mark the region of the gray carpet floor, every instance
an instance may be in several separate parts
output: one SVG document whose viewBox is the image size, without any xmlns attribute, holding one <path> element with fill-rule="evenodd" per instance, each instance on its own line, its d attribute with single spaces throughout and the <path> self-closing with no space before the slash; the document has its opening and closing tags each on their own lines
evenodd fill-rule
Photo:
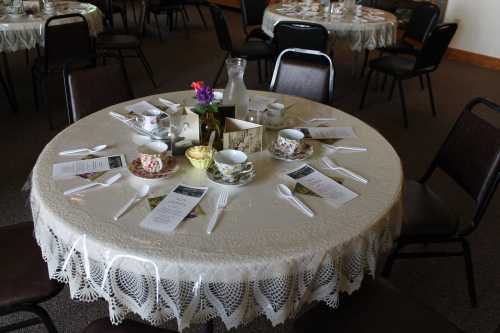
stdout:
<svg viewBox="0 0 500 333">
<path fill-rule="evenodd" d="M 432 75 L 438 113 L 435 119 L 431 115 L 427 92 L 420 90 L 418 80 L 405 83 L 410 125 L 409 129 L 403 128 L 398 94 L 389 103 L 385 94 L 375 91 L 375 86 L 371 86 L 364 111 L 357 111 L 363 82 L 351 74 L 353 56 L 347 46 L 340 43 L 335 50 L 336 81 L 334 106 L 360 118 L 380 131 L 393 145 L 401 157 L 406 177 L 416 178 L 422 175 L 465 104 L 474 96 L 484 96 L 500 102 L 500 73 L 466 64 L 445 60 L 439 70 Z M 479 303 L 477 308 L 470 308 L 462 258 L 412 260 L 399 262 L 392 273 L 391 281 L 404 292 L 431 307 L 467 332 L 490 333 L 500 324 L 500 197 L 497 193 L 478 230 L 470 237 Z M 21 108 L 20 112 L 11 114 L 3 94 L 0 101 L 2 117 L 0 124 L 0 138 L 3 161 L 0 165 L 0 225 L 12 224 L 30 219 L 30 210 L 26 200 L 27 196 L 21 189 L 42 148 L 58 132 L 49 130 L 45 114 L 34 111 L 29 67 L 22 52 L 10 55 L 9 59 Z M 212 81 L 223 55 L 218 46 L 213 28 L 204 29 L 196 12 L 190 11 L 190 37 L 180 28 L 171 33 L 163 31 L 163 42 L 159 41 L 152 27 L 144 41 L 144 51 L 153 68 L 160 87 L 154 90 L 140 63 L 135 59 L 127 60 L 127 67 L 134 92 L 137 97 L 159 92 L 189 89 L 189 84 L 195 80 Z M 66 288 L 62 293 L 44 305 L 53 317 L 60 332 L 79 332 L 91 321 L 107 314 L 107 305 L 104 301 L 88 304 L 72 301 Z M 467 196 L 442 174 L 438 174 L 431 182 L 448 198 L 449 206 L 467 218 L 470 214 L 471 203 Z M 66 124 L 62 80 L 55 78 L 50 85 L 51 104 L 60 131 Z M 263 319 L 238 331 L 244 332 L 286 332 L 289 325 L 273 328 Z M 249 64 L 246 76 L 247 87 L 253 89 L 267 89 L 267 84 L 258 84 L 255 64 Z M 237 12 L 227 11 L 234 39 L 242 39 L 241 21 Z M 0 318 L 0 323 L 8 323 L 29 315 L 20 314 Z M 44 332 L 40 325 L 19 332 Z M 491 119 L 498 124 L 498 118 Z"/>
</svg>

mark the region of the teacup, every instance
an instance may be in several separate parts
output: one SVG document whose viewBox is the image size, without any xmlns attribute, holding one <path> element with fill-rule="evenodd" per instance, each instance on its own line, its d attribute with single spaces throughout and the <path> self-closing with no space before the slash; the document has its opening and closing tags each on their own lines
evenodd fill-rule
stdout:
<svg viewBox="0 0 500 333">
<path fill-rule="evenodd" d="M 278 137 L 276 142 L 278 149 L 287 155 L 291 155 L 302 149 L 304 145 L 304 135 L 301 131 L 294 129 L 283 129 L 278 132 Z"/>
<path fill-rule="evenodd" d="M 161 142 L 151 142 L 146 144 L 145 144 L 138 147 L 138 150 L 141 163 L 142 166 L 145 171 L 151 173 L 156 173 L 162 171 L 167 164 L 168 157 L 167 154 L 168 144 Z"/>
<path fill-rule="evenodd" d="M 141 114 L 140 119 L 140 123 L 142 128 L 147 131 L 152 131 L 156 129 L 160 126 L 161 117 L 162 113 L 161 111 L 153 109 L 150 109 Z"/>
<path fill-rule="evenodd" d="M 230 149 L 226 149 L 215 153 L 214 158 L 214 162 L 225 181 L 236 181 L 242 175 L 252 171 L 253 167 L 253 163 L 248 161 L 247 155 L 241 151 Z"/>
</svg>

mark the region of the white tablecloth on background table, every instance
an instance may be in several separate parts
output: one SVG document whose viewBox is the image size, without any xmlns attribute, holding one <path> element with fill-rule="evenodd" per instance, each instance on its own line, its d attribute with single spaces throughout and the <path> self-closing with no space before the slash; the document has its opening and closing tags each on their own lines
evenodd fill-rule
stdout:
<svg viewBox="0 0 500 333">
<path fill-rule="evenodd" d="M 268 6 L 264 14 L 262 26 L 263 31 L 269 36 L 273 37 L 274 26 L 281 21 L 299 21 L 317 23 L 323 25 L 332 35 L 332 37 L 346 39 L 349 41 L 351 49 L 359 52 L 366 49 L 371 50 L 389 46 L 395 43 L 397 30 L 397 18 L 392 14 L 388 12 L 364 7 L 368 10 L 373 11 L 374 15 L 385 18 L 382 20 L 374 20 L 364 15 L 361 18 L 367 22 L 354 21 L 352 15 L 346 15 L 339 17 L 329 15 L 325 15 L 321 12 L 314 16 L 306 16 L 296 13 L 280 13 L 277 9 L 281 8 L 281 3 Z"/>
<path fill-rule="evenodd" d="M 289 163 L 272 159 L 267 151 L 249 155 L 257 170 L 257 178 L 246 186 L 231 190 L 229 204 L 212 235 L 206 235 L 206 227 L 222 187 L 207 180 L 204 171 L 192 168 L 183 157 L 179 158 L 182 168 L 169 180 L 146 181 L 137 178 L 124 169 L 123 179 L 110 187 L 93 190 L 69 197 L 63 196 L 63 190 L 84 182 L 80 179 L 57 181 L 52 178 L 52 165 L 71 158 L 58 156 L 58 152 L 70 148 L 107 144 L 111 147 L 100 155 L 125 153 L 128 163 L 137 157 L 137 145 L 141 138 L 126 126 L 108 115 L 110 110 L 121 112 L 129 102 L 111 107 L 84 118 L 60 133 L 44 148 L 33 170 L 31 200 L 36 237 L 48 266 L 51 277 L 69 284 L 72 298 L 91 302 L 101 297 L 108 301 L 111 320 L 116 324 L 132 311 L 153 324 L 159 324 L 176 317 L 180 329 L 220 316 L 228 328 L 247 323 L 262 313 L 276 325 L 297 314 L 303 305 L 315 300 L 320 300 L 337 307 L 339 292 L 351 292 L 359 288 L 365 275 L 374 274 L 378 253 L 389 248 L 400 232 L 401 214 L 402 167 L 398 156 L 390 144 L 375 130 L 356 118 L 331 107 L 294 97 L 284 96 L 285 105 L 296 104 L 287 112 L 306 118 L 335 116 L 335 126 L 352 126 L 359 138 L 341 140 L 339 144 L 368 147 L 368 152 L 333 155 L 335 161 L 369 179 L 367 186 L 344 177 L 344 185 L 361 195 L 337 210 L 320 199 L 309 196 L 301 197 L 317 214 L 312 220 L 275 194 L 276 184 L 291 181 L 280 174 L 304 162 Z M 210 188 L 201 205 L 206 215 L 186 221 L 172 234 L 160 234 L 143 229 L 138 225 L 150 210 L 144 200 L 116 222 L 111 218 L 145 181 L 154 186 L 151 196 L 166 194 L 175 184 L 206 185 Z M 327 153 L 318 143 L 314 143 L 315 152 L 309 163 L 320 168 L 319 159 Z M 190 91 L 161 95 L 180 103 L 194 94 Z M 266 135 L 266 142 L 277 133 L 269 131 Z M 156 104 L 158 95 L 146 98 Z M 258 92 L 266 95 L 281 96 L 270 93 Z"/>
<path fill-rule="evenodd" d="M 20 50 L 35 48 L 37 45 L 44 46 L 44 33 L 45 23 L 51 16 L 77 13 L 83 15 L 88 22 L 90 34 L 94 36 L 103 31 L 103 26 L 102 22 L 103 16 L 99 9 L 95 6 L 91 4 L 73 1 L 60 1 L 56 2 L 56 12 L 51 15 L 38 11 L 38 1 L 23 1 L 25 9 L 29 7 L 37 9 L 36 13 L 32 15 L 25 15 L 17 17 L 10 16 L 6 14 L 0 16 L 0 52 L 14 52 Z"/>
</svg>

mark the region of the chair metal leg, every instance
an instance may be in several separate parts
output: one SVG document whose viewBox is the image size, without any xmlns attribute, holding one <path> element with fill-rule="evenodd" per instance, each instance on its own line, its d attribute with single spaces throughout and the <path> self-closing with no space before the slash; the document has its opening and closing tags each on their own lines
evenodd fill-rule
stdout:
<svg viewBox="0 0 500 333">
<path fill-rule="evenodd" d="M 392 78 L 392 82 L 388 98 L 389 101 L 393 100 L 392 99 L 395 88 L 396 82 L 396 78 Z"/>
<path fill-rule="evenodd" d="M 132 7 L 132 11 L 134 22 L 135 26 L 136 25 L 138 24 L 136 11 L 134 1 L 135 0 L 131 0 L 130 3 L 131 9 Z"/>
<path fill-rule="evenodd" d="M 477 298 L 475 284 L 473 268 L 473 263 L 472 263 L 470 247 L 466 239 L 462 239 L 462 245 L 464 257 L 468 286 L 468 290 L 472 308 L 473 307 L 477 307 Z"/>
<path fill-rule="evenodd" d="M 128 23 L 127 14 L 126 10 L 123 10 L 120 12 L 121 16 L 123 25 L 127 34 L 129 33 Z"/>
<path fill-rule="evenodd" d="M 28 312 L 37 316 L 34 318 L 15 323 L 5 326 L 0 326 L 0 333 L 15 331 L 24 328 L 36 325 L 43 324 L 49 333 L 57 333 L 57 330 L 52 320 L 47 312 L 43 308 L 38 305 L 34 304 L 25 304 L 11 307 L 7 309 L 7 311 L 0 314 L 1 316 L 21 312 Z"/>
<path fill-rule="evenodd" d="M 422 76 L 423 75 L 419 75 L 420 86 L 422 91 L 426 89 L 425 88 L 424 82 Z"/>
<path fill-rule="evenodd" d="M 363 63 L 362 68 L 360 74 L 360 78 L 363 78 L 366 70 L 367 64 L 368 66 L 369 50 L 367 49 L 365 49 L 365 54 Z"/>
<path fill-rule="evenodd" d="M 181 13 L 182 18 L 185 31 L 186 31 L 186 36 L 188 40 L 190 37 L 190 32 L 189 27 L 187 23 L 189 20 L 189 18 L 186 11 L 184 10 L 182 10 Z"/>
<path fill-rule="evenodd" d="M 3 76 L 0 71 L 0 82 L 7 98 L 9 104 L 13 112 L 14 110 L 15 112 L 15 105 L 11 97 L 10 93 L 9 88 Z"/>
<path fill-rule="evenodd" d="M 158 87 L 157 83 L 155 82 L 154 77 L 153 71 L 143 52 L 141 48 L 140 47 L 136 49 L 136 51 L 137 55 L 142 63 L 145 69 L 147 74 L 149 77 L 155 88 Z"/>
<path fill-rule="evenodd" d="M 218 70 L 215 78 L 213 82 L 212 87 L 215 88 L 219 78 L 225 65 L 225 62 L 229 55 L 227 52 Z"/>
<path fill-rule="evenodd" d="M 154 13 L 153 15 L 157 29 L 158 36 L 160 41 L 162 41 L 162 39 L 161 30 L 158 18 L 158 15 Z"/>
<path fill-rule="evenodd" d="M 200 5 L 196 4 L 196 7 L 203 24 L 204 28 L 207 29 L 207 24 L 202 11 Z"/>
<path fill-rule="evenodd" d="M 370 69 L 367 76 L 363 92 L 359 108 L 361 110 L 364 108 L 365 100 L 369 86 L 370 80 L 374 70 Z"/>
<path fill-rule="evenodd" d="M 386 74 L 384 74 L 382 81 L 380 92 L 381 91 L 382 93 L 385 89 L 385 87 L 387 80 L 388 75 Z"/>
<path fill-rule="evenodd" d="M 36 112 L 40 111 L 39 92 L 38 78 L 37 78 L 35 73 L 32 69 L 32 80 L 33 90 L 33 94 L 35 109 Z"/>
<path fill-rule="evenodd" d="M 406 128 L 408 128 L 408 122 L 406 105 L 404 93 L 404 91 L 401 79 L 398 79 L 398 84 L 401 101 L 402 107 L 403 116 L 404 126 Z"/>
<path fill-rule="evenodd" d="M 436 111 L 434 98 L 432 88 L 431 81 L 429 73 L 426 74 L 427 83 L 431 105 L 432 115 L 434 118 L 437 114 Z"/>
<path fill-rule="evenodd" d="M 5 52 L 2 52 L 3 61 L 5 76 L 6 81 L 11 102 L 11 104 L 13 107 L 13 112 L 17 112 L 18 108 L 18 104 L 14 86 L 12 79 L 8 62 L 7 56 Z"/>
<path fill-rule="evenodd" d="M 397 243 L 392 249 L 387 258 L 381 274 L 384 278 L 388 278 L 392 272 L 392 268 L 397 257 L 400 249 L 400 247 Z"/>
<path fill-rule="evenodd" d="M 262 75 L 261 60 L 259 59 L 257 60 L 258 72 L 258 79 L 259 83 L 262 83 Z"/>
</svg>

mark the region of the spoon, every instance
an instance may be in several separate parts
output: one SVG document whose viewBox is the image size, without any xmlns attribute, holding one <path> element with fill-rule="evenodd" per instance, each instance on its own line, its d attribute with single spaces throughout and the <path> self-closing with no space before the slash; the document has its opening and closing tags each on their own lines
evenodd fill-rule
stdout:
<svg viewBox="0 0 500 333">
<path fill-rule="evenodd" d="M 361 147 L 354 147 L 340 146 L 336 146 L 328 144 L 323 144 L 321 145 L 332 150 L 337 151 L 342 150 L 346 150 L 356 152 L 363 152 L 367 151 L 367 148 Z"/>
<path fill-rule="evenodd" d="M 293 195 L 292 191 L 286 185 L 282 184 L 278 184 L 277 186 L 277 190 L 280 195 L 286 199 L 294 202 L 304 213 L 310 217 L 314 217 L 315 216 L 314 212 L 301 201 Z"/>
<path fill-rule="evenodd" d="M 118 212 L 114 217 L 115 221 L 119 219 L 135 202 L 139 201 L 145 197 L 146 197 L 149 192 L 150 188 L 148 185 L 143 185 L 136 193 Z"/>
<path fill-rule="evenodd" d="M 64 195 L 68 195 L 96 186 L 100 186 L 107 187 L 111 185 L 121 178 L 122 177 L 121 173 L 119 173 L 115 175 L 111 177 L 110 177 L 103 182 L 96 182 L 96 181 L 80 186 L 64 191 Z"/>
<path fill-rule="evenodd" d="M 81 148 L 70 150 L 63 151 L 58 154 L 62 156 L 68 155 L 82 153 L 87 153 L 92 154 L 103 150 L 107 148 L 107 145 L 98 145 L 92 148 Z"/>
</svg>

